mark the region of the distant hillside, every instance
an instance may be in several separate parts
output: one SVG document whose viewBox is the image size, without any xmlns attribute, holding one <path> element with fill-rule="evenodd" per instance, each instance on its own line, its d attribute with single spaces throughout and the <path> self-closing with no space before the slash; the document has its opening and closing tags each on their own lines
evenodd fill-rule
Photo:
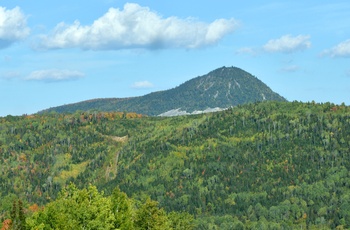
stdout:
<svg viewBox="0 0 350 230">
<path fill-rule="evenodd" d="M 286 101 L 283 97 L 272 91 L 268 86 L 258 79 L 244 70 L 234 67 L 222 67 L 202 76 L 197 77 L 188 81 L 173 89 L 151 93 L 140 97 L 122 98 L 96 99 L 52 108 L 39 112 L 41 113 L 54 111 L 60 113 L 73 113 L 78 110 L 87 111 L 91 110 L 106 111 L 121 111 L 134 112 L 154 116 L 173 110 L 184 111 L 191 113 L 197 111 L 202 111 L 211 108 L 226 108 L 247 103 L 267 100 L 276 101 Z"/>
</svg>

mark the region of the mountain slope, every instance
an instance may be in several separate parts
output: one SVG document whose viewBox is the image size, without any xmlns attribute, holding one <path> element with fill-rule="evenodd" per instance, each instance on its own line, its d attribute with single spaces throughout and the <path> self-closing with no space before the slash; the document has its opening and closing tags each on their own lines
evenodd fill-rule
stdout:
<svg viewBox="0 0 350 230">
<path fill-rule="evenodd" d="M 18 197 L 24 200 L 26 207 L 34 203 L 44 204 L 54 199 L 63 186 L 73 182 L 79 187 L 86 187 L 90 182 L 108 194 L 117 186 L 131 197 L 141 199 L 150 196 L 168 211 L 187 211 L 194 215 L 198 221 L 198 229 L 233 229 L 265 229 L 350 229 L 350 107 L 343 105 L 290 102 L 263 102 L 242 105 L 221 112 L 189 116 L 167 117 L 140 117 L 135 114 L 89 112 L 70 114 L 51 114 L 15 117 L 9 116 L 0 119 L 0 218 L 8 216 L 14 199 Z"/>
<path fill-rule="evenodd" d="M 255 77 L 241 69 L 234 67 L 222 67 L 202 76 L 190 80 L 173 89 L 151 93 L 143 96 L 137 97 L 117 99 L 98 99 L 72 104 L 51 108 L 41 112 L 46 112 L 55 111 L 61 113 L 68 112 L 72 113 L 78 110 L 86 111 L 90 110 L 109 111 L 121 111 L 134 112 L 153 116 L 161 114 L 171 110 L 178 109 L 189 112 L 193 112 L 197 110 L 204 110 L 210 108 L 226 108 L 246 103 L 266 100 L 285 101 L 285 99 L 273 91 L 261 81 Z"/>
</svg>

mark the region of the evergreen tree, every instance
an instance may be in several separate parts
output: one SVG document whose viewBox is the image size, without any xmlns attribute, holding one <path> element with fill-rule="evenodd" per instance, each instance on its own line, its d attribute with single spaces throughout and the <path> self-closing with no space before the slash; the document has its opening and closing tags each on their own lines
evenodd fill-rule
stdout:
<svg viewBox="0 0 350 230">
<path fill-rule="evenodd" d="M 23 204 L 21 200 L 14 200 L 10 216 L 11 217 L 11 221 L 10 223 L 11 229 L 18 230 L 24 230 L 26 229 L 25 220 L 25 216 L 23 208 Z"/>
</svg>

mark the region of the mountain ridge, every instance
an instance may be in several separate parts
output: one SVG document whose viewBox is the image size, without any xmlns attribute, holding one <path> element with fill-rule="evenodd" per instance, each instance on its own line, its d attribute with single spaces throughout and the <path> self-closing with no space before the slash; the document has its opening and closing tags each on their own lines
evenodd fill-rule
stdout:
<svg viewBox="0 0 350 230">
<path fill-rule="evenodd" d="M 87 111 L 91 110 L 106 111 L 119 111 L 134 112 L 152 116 L 156 116 L 174 110 L 178 109 L 187 113 L 192 113 L 195 111 L 202 111 L 212 108 L 219 108 L 223 109 L 238 105 L 247 103 L 267 100 L 286 101 L 286 99 L 274 92 L 264 83 L 256 77 L 249 73 L 237 67 L 222 67 L 211 71 L 207 74 L 193 78 L 171 89 L 160 91 L 152 92 L 143 96 L 120 98 L 93 99 L 76 103 L 54 107 L 38 112 L 42 113 L 54 111 L 60 113 L 73 113 L 78 110 Z"/>
</svg>

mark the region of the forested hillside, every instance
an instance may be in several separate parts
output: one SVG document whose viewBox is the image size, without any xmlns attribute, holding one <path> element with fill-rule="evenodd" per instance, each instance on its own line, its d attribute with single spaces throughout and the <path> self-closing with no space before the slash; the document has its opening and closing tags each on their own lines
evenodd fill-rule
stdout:
<svg viewBox="0 0 350 230">
<path fill-rule="evenodd" d="M 265 84 L 257 78 L 249 73 L 237 67 L 223 67 L 212 71 L 207 74 L 192 79 L 174 88 L 167 90 L 155 92 L 140 97 L 120 98 L 96 99 L 50 108 L 39 113 L 51 112 L 54 111 L 60 113 L 73 113 L 79 110 L 84 111 L 123 111 L 134 112 L 151 116 L 156 116 L 171 110 L 179 109 L 186 112 L 191 113 L 195 111 L 202 111 L 211 108 L 227 108 L 241 104 L 267 100 L 280 101 L 286 101 L 283 97 L 274 92 Z"/>
<path fill-rule="evenodd" d="M 145 200 L 149 197 L 157 202 L 168 213 L 172 211 L 187 211 L 194 215 L 197 229 L 282 229 L 336 229 L 350 228 L 350 107 L 343 105 L 290 102 L 260 102 L 240 106 L 216 113 L 166 118 L 156 117 L 141 117 L 137 114 L 85 112 L 70 115 L 56 114 L 0 118 L 0 179 L 1 191 L 0 208 L 2 221 L 9 218 L 14 199 L 22 199 L 25 211 L 35 204 L 40 206 L 59 198 L 57 194 L 71 181 L 80 189 L 86 188 L 90 182 L 109 197 L 116 187 L 135 200 Z"/>
</svg>

